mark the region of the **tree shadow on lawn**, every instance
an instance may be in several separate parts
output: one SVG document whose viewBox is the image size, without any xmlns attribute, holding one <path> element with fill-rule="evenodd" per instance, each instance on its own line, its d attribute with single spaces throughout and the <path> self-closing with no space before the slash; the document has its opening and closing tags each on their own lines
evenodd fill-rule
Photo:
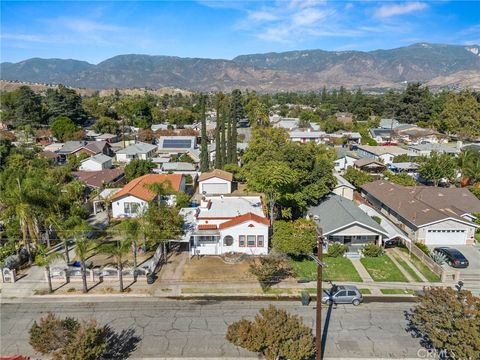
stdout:
<svg viewBox="0 0 480 360">
<path fill-rule="evenodd" d="M 106 327 L 107 347 L 101 359 L 125 360 L 129 358 L 131 354 L 136 350 L 138 344 L 141 340 L 141 338 L 135 335 L 135 331 L 133 328 L 125 329 L 118 333 L 113 330 L 108 326 Z"/>
</svg>

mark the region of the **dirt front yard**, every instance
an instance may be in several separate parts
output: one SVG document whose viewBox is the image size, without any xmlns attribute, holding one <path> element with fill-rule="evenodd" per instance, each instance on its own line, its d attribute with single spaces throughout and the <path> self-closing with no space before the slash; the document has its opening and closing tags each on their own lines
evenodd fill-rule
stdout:
<svg viewBox="0 0 480 360">
<path fill-rule="evenodd" d="M 236 264 L 227 264 L 219 256 L 206 256 L 199 258 L 189 258 L 184 265 L 182 280 L 185 281 L 211 282 L 240 281 L 256 281 L 255 277 L 249 273 L 249 260 L 244 260 Z"/>
</svg>

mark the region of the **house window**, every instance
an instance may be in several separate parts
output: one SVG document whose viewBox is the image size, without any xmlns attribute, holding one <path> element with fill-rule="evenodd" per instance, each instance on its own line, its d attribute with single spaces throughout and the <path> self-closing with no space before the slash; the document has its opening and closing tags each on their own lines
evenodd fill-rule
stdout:
<svg viewBox="0 0 480 360">
<path fill-rule="evenodd" d="M 127 214 L 137 214 L 140 205 L 138 203 L 132 202 L 125 202 L 124 205 L 124 213 Z"/>
<path fill-rule="evenodd" d="M 255 247 L 256 239 L 255 235 L 248 235 L 247 238 L 247 246 L 250 247 Z"/>
<path fill-rule="evenodd" d="M 239 235 L 239 247 L 245 247 L 245 235 Z"/>
<path fill-rule="evenodd" d="M 264 245 L 264 237 L 263 235 L 259 235 L 258 237 L 257 235 L 257 247 L 263 247 Z"/>
<path fill-rule="evenodd" d="M 233 245 L 233 241 L 234 241 L 233 237 L 229 235 L 228 235 L 226 236 L 225 236 L 223 240 L 224 242 L 224 246 L 229 246 Z"/>
</svg>

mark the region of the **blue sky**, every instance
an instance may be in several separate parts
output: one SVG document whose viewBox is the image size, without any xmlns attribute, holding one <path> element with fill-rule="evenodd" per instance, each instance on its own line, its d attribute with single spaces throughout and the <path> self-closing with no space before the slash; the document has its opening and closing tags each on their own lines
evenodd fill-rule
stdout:
<svg viewBox="0 0 480 360">
<path fill-rule="evenodd" d="M 407 1 L 376 2 L 372 1 L 325 1 L 305 0 L 265 1 L 139 1 L 93 2 L 57 1 L 51 2 L 29 1 L 9 1 L 1 0 L 1 61 L 20 61 L 31 57 L 54 58 L 72 58 L 97 63 L 115 55 L 135 53 L 157 55 L 172 55 L 186 57 L 230 58 L 243 54 L 302 49 L 347 50 L 369 50 L 391 48 L 422 42 L 458 44 L 480 44 L 480 1 Z"/>
</svg>

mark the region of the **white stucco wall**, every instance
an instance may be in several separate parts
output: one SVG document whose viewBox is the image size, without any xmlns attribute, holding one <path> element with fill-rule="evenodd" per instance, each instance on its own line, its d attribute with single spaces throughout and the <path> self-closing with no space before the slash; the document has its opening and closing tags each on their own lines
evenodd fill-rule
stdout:
<svg viewBox="0 0 480 360">
<path fill-rule="evenodd" d="M 345 186 L 337 186 L 337 187 L 333 189 L 333 193 L 346 198 L 350 200 L 354 200 L 353 199 L 354 190 L 349 187 Z"/>
<path fill-rule="evenodd" d="M 124 205 L 126 202 L 139 204 L 139 213 L 140 213 L 146 209 L 148 205 L 149 204 L 145 201 L 130 195 L 112 201 L 112 214 L 113 218 L 132 217 L 137 217 L 138 215 L 129 214 L 125 214 L 124 209 Z"/>
<path fill-rule="evenodd" d="M 110 169 L 112 166 L 112 161 L 110 160 L 102 164 L 92 160 L 88 159 L 87 159 L 80 165 L 79 170 L 88 171 L 98 171 L 106 169 Z"/>
<path fill-rule="evenodd" d="M 217 177 L 213 177 L 199 182 L 199 193 L 202 194 L 204 190 L 204 187 L 202 187 L 206 184 L 227 184 L 228 186 L 228 192 L 226 193 L 231 193 L 231 182 Z"/>
<path fill-rule="evenodd" d="M 220 229 L 220 241 L 216 244 L 209 244 L 209 246 L 203 247 L 198 247 L 197 250 L 200 250 L 200 254 L 211 255 L 220 255 L 229 252 L 234 252 L 245 253 L 251 255 L 264 255 L 268 254 L 268 226 L 264 224 L 253 221 L 249 221 L 224 229 Z M 263 235 L 264 243 L 262 247 L 251 247 L 247 246 L 247 235 L 252 235 L 256 236 Z M 229 235 L 233 237 L 233 244 L 230 246 L 224 246 L 224 237 Z M 239 239 L 240 235 L 245 235 L 245 246 L 241 247 L 239 245 Z M 192 254 L 195 254 L 195 247 L 192 247 Z"/>
</svg>

